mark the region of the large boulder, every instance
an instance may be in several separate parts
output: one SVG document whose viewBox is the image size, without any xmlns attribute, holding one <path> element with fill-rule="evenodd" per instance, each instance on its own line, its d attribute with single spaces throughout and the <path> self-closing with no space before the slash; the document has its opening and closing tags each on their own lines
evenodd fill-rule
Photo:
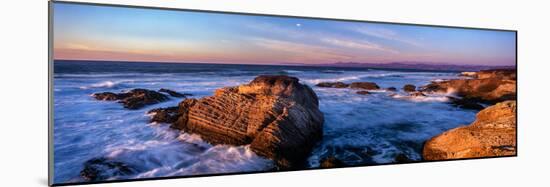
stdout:
<svg viewBox="0 0 550 187">
<path fill-rule="evenodd" d="M 380 88 L 376 83 L 372 82 L 354 82 L 350 84 L 350 88 L 354 89 L 358 89 L 375 90 L 380 89 Z"/>
<path fill-rule="evenodd" d="M 144 89 L 134 89 L 127 92 L 118 93 L 118 94 L 110 92 L 95 93 L 91 96 L 99 100 L 104 100 L 111 101 L 118 100 L 119 103 L 123 104 L 124 108 L 133 109 L 139 109 L 145 106 L 162 102 L 170 99 L 165 95 L 155 91 Z"/>
<path fill-rule="evenodd" d="M 232 87 L 227 87 L 216 90 L 214 96 L 206 97 L 199 99 L 186 99 L 179 104 L 179 119 L 173 124 L 174 128 L 181 129 L 191 133 L 200 134 L 203 139 L 214 144 L 224 144 L 241 145 L 250 144 L 250 148 L 257 154 L 274 160 L 280 169 L 289 169 L 303 167 L 306 159 L 312 148 L 322 137 L 322 129 L 324 118 L 318 107 L 318 98 L 312 89 L 306 85 L 300 84 L 298 78 L 287 76 L 269 76 L 265 75 L 257 77 L 248 84 Z"/>
<path fill-rule="evenodd" d="M 481 111 L 477 114 L 476 119 L 472 124 L 452 129 L 432 138 L 425 143 L 423 150 L 423 158 L 426 160 L 442 160 L 468 158 L 473 158 L 488 157 L 516 155 L 516 101 L 506 101 L 487 108 Z"/>
</svg>

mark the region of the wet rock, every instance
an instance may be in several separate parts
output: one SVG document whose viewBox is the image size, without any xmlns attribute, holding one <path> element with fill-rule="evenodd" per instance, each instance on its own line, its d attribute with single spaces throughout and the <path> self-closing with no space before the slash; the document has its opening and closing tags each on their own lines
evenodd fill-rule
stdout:
<svg viewBox="0 0 550 187">
<path fill-rule="evenodd" d="M 199 99 L 187 99 L 181 102 L 178 111 L 181 115 L 173 126 L 178 129 L 182 129 L 187 132 L 200 134 L 203 139 L 214 144 L 221 144 L 242 145 L 249 144 L 252 151 L 261 156 L 269 158 L 275 161 L 281 170 L 302 167 L 313 146 L 322 138 L 322 129 L 324 118 L 318 107 L 318 98 L 314 91 L 306 85 L 300 84 L 298 78 L 287 76 L 269 76 L 265 75 L 257 77 L 248 84 L 232 87 L 221 88 L 216 90 L 214 96 L 206 97 Z"/>
<path fill-rule="evenodd" d="M 375 83 L 371 82 L 354 82 L 350 84 L 350 88 L 355 89 L 359 89 L 372 90 L 376 90 L 381 88 Z"/>
<path fill-rule="evenodd" d="M 192 94 L 184 94 L 171 90 L 163 88 L 161 88 L 161 89 L 157 91 L 160 92 L 166 93 L 173 97 L 184 98 L 186 98 L 188 96 L 192 96 Z"/>
<path fill-rule="evenodd" d="M 180 109 L 177 107 L 170 107 L 166 108 L 159 108 L 151 110 L 146 113 L 151 114 L 152 114 L 152 118 L 151 118 L 150 122 L 167 123 L 172 123 L 176 122 L 179 117 L 178 109 Z"/>
<path fill-rule="evenodd" d="M 393 87 L 389 87 L 385 89 L 387 90 L 385 91 L 396 92 L 397 90 L 397 88 Z"/>
<path fill-rule="evenodd" d="M 345 88 L 349 87 L 349 84 L 348 84 L 341 82 L 323 82 L 319 83 L 315 86 L 322 87 L 339 88 Z"/>
<path fill-rule="evenodd" d="M 475 100 L 464 98 L 460 98 L 448 96 L 446 97 L 448 98 L 450 103 L 455 106 L 463 109 L 480 110 L 484 109 L 485 108 L 483 105 L 479 104 L 477 100 Z"/>
<path fill-rule="evenodd" d="M 134 89 L 127 92 L 117 94 L 110 92 L 96 93 L 91 96 L 99 100 L 109 100 L 107 101 L 119 100 L 118 102 L 123 104 L 124 107 L 130 109 L 139 109 L 145 106 L 162 102 L 168 100 L 168 97 L 165 95 L 151 90 L 143 89 Z"/>
<path fill-rule="evenodd" d="M 320 168 L 333 168 L 344 167 L 347 165 L 340 160 L 333 156 L 329 156 L 331 157 L 327 157 L 320 160 Z"/>
<path fill-rule="evenodd" d="M 402 153 L 398 154 L 397 154 L 394 159 L 394 162 L 397 163 L 409 163 L 415 161 L 409 158 L 408 157 L 406 154 Z"/>
<path fill-rule="evenodd" d="M 409 96 L 416 97 L 423 97 L 427 96 L 423 93 L 418 91 L 413 91 L 415 92 L 411 92 L 410 91 Z"/>
<path fill-rule="evenodd" d="M 516 101 L 506 101 L 484 109 L 479 112 L 476 116 L 476 120 L 469 125 L 452 129 L 430 139 L 424 144 L 423 153 L 424 160 L 442 160 L 468 158 L 473 158 L 488 157 L 516 155 Z"/>
<path fill-rule="evenodd" d="M 126 164 L 122 162 L 116 161 L 103 157 L 99 158 L 96 158 L 89 160 L 84 163 L 84 169 L 80 172 L 80 176 L 86 181 L 102 181 L 112 177 L 121 176 L 125 176 L 135 174 L 137 173 L 135 169 Z"/>
<path fill-rule="evenodd" d="M 110 92 L 104 92 L 100 93 L 96 93 L 92 95 L 95 98 L 99 100 L 110 101 L 112 101 L 120 99 L 118 95 L 119 94 L 117 94 Z"/>
<path fill-rule="evenodd" d="M 416 86 L 411 84 L 406 84 L 405 86 L 404 84 L 403 90 L 406 92 L 415 92 L 416 90 Z"/>
<path fill-rule="evenodd" d="M 356 94 L 365 95 L 369 95 L 370 93 L 370 92 L 362 90 L 363 91 L 357 91 Z"/>
</svg>

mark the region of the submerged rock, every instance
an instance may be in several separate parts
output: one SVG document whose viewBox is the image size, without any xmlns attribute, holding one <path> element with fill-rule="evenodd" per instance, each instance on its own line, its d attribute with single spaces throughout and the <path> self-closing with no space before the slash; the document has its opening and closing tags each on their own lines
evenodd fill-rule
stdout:
<svg viewBox="0 0 550 187">
<path fill-rule="evenodd" d="M 393 87 L 389 87 L 385 89 L 387 90 L 385 91 L 396 92 L 397 90 L 397 88 Z"/>
<path fill-rule="evenodd" d="M 306 85 L 300 84 L 298 78 L 287 76 L 269 76 L 265 75 L 257 77 L 248 84 L 232 87 L 221 88 L 216 90 L 214 96 L 206 97 L 199 99 L 186 99 L 179 104 L 179 111 L 181 115 L 173 125 L 174 128 L 181 129 L 187 132 L 200 134 L 203 139 L 214 144 L 226 144 L 239 145 L 250 144 L 251 150 L 261 156 L 269 158 L 275 161 L 280 169 L 289 169 L 302 167 L 313 146 L 321 139 L 324 117 L 318 107 L 318 98 L 312 89 Z"/>
<path fill-rule="evenodd" d="M 349 87 L 349 84 L 348 84 L 341 82 L 322 82 L 317 84 L 316 85 L 316 86 L 321 87 L 340 88 L 345 88 Z"/>
<path fill-rule="evenodd" d="M 402 153 L 398 154 L 397 154 L 394 159 L 394 162 L 397 163 L 407 163 L 414 162 L 414 160 L 410 159 L 406 154 Z"/>
<path fill-rule="evenodd" d="M 192 96 L 192 94 L 188 94 L 182 93 L 184 94 L 175 91 L 163 88 L 162 88 L 157 91 L 159 92 L 163 92 L 168 94 L 173 97 L 186 98 L 188 96 Z"/>
<path fill-rule="evenodd" d="M 110 92 L 95 93 L 91 96 L 99 100 L 106 100 L 110 101 L 119 100 L 118 102 L 123 104 L 124 107 L 130 109 L 138 109 L 148 105 L 159 103 L 168 100 L 168 97 L 165 95 L 151 90 L 143 89 L 134 89 L 127 92 L 117 94 Z"/>
<path fill-rule="evenodd" d="M 406 92 L 415 92 L 416 90 L 416 86 L 411 84 L 406 84 L 405 86 L 404 84 L 403 90 Z"/>
<path fill-rule="evenodd" d="M 476 119 L 472 124 L 452 129 L 432 138 L 425 143 L 423 150 L 423 156 L 425 160 L 445 160 L 450 159 L 473 158 L 516 155 L 516 101 L 506 101 L 487 108 L 481 111 L 476 115 Z"/>
<path fill-rule="evenodd" d="M 84 164 L 84 169 L 80 171 L 80 176 L 86 181 L 102 181 L 112 177 L 121 176 L 131 175 L 137 173 L 135 169 L 126 164 L 122 162 L 111 160 L 104 157 L 96 158 L 88 160 Z"/>
<path fill-rule="evenodd" d="M 350 88 L 354 89 L 358 89 L 375 90 L 380 89 L 380 88 L 376 83 L 372 82 L 354 82 L 350 84 Z"/>
<path fill-rule="evenodd" d="M 152 114 L 152 118 L 151 118 L 150 122 L 167 123 L 172 123 L 176 122 L 180 115 L 178 113 L 178 107 L 169 107 L 167 108 L 159 108 L 151 110 L 146 113 L 151 114 Z"/>
<path fill-rule="evenodd" d="M 327 157 L 320 160 L 320 168 L 333 168 L 344 167 L 347 165 L 340 160 L 333 156 L 329 156 L 331 157 Z"/>
<path fill-rule="evenodd" d="M 365 95 L 369 95 L 370 93 L 370 92 L 362 90 L 363 91 L 357 91 L 356 94 Z"/>
</svg>

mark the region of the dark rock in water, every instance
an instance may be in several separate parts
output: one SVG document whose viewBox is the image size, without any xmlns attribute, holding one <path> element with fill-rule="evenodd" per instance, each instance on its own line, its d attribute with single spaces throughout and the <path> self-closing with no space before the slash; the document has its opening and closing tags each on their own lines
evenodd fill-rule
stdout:
<svg viewBox="0 0 550 187">
<path fill-rule="evenodd" d="M 370 92 L 362 90 L 363 91 L 357 91 L 356 94 L 365 95 L 369 95 L 370 93 Z"/>
<path fill-rule="evenodd" d="M 408 157 L 406 154 L 402 153 L 401 153 L 397 155 L 396 155 L 394 159 L 394 162 L 399 163 L 409 163 L 415 161 L 413 160 L 412 160 L 409 158 Z"/>
<path fill-rule="evenodd" d="M 376 90 L 381 88 L 375 83 L 371 82 L 355 82 L 350 84 L 350 88 L 357 89 Z"/>
<path fill-rule="evenodd" d="M 331 168 L 344 167 L 347 165 L 340 160 L 333 156 L 329 156 L 331 157 L 327 157 L 320 160 L 320 168 Z"/>
<path fill-rule="evenodd" d="M 389 87 L 385 89 L 388 91 L 394 92 L 397 91 L 397 88 L 393 87 Z"/>
<path fill-rule="evenodd" d="M 97 93 L 93 94 L 93 97 L 99 100 L 110 101 L 118 100 L 119 99 L 118 94 L 117 94 L 110 92 L 103 92 L 101 93 Z"/>
<path fill-rule="evenodd" d="M 407 92 L 415 92 L 416 90 L 416 86 L 411 84 L 406 84 L 403 88 L 404 91 Z"/>
<path fill-rule="evenodd" d="M 319 83 L 315 86 L 322 87 L 339 88 L 345 88 L 349 87 L 349 84 L 346 84 L 342 82 L 323 82 Z"/>
<path fill-rule="evenodd" d="M 165 95 L 151 90 L 143 89 L 134 89 L 127 92 L 117 94 L 110 92 L 96 93 L 91 96 L 99 100 L 108 100 L 110 101 L 115 100 L 119 100 L 118 102 L 123 104 L 124 107 L 130 109 L 138 109 L 148 105 L 159 103 L 168 100 L 168 97 Z"/>
<path fill-rule="evenodd" d="M 150 121 L 152 122 L 167 123 L 172 123 L 176 122 L 179 117 L 178 111 L 178 107 L 169 107 L 167 108 L 159 108 L 148 111 L 148 114 L 154 114 Z"/>
<path fill-rule="evenodd" d="M 464 98 L 459 98 L 448 96 L 446 97 L 448 98 L 450 103 L 455 106 L 460 108 L 464 109 L 481 110 L 485 108 L 480 104 L 479 104 L 477 100 L 470 99 Z"/>
<path fill-rule="evenodd" d="M 269 76 L 265 75 L 257 77 L 248 84 L 232 87 L 219 88 L 215 91 L 214 96 L 204 97 L 200 99 L 186 99 L 180 103 L 178 111 L 181 115 L 172 127 L 182 129 L 187 132 L 200 134 L 203 139 L 214 144 L 223 144 L 242 145 L 249 144 L 252 151 L 261 156 L 274 160 L 279 168 L 283 170 L 303 167 L 305 162 L 313 147 L 322 138 L 322 128 L 324 121 L 323 113 L 319 110 L 317 94 L 307 85 L 300 84 L 298 78 L 287 76 Z"/>
<path fill-rule="evenodd" d="M 111 177 L 120 176 L 132 175 L 138 173 L 135 169 L 122 162 L 116 161 L 111 160 L 107 158 L 102 157 L 100 158 L 96 158 L 89 160 L 84 163 L 84 169 L 80 172 L 80 176 L 87 181 L 100 181 L 105 180 Z"/>
<path fill-rule="evenodd" d="M 192 94 L 188 94 L 182 93 L 184 94 L 175 91 L 163 88 L 161 88 L 161 89 L 157 91 L 159 92 L 163 92 L 169 94 L 170 96 L 182 98 L 186 98 L 188 96 L 192 96 Z"/>
<path fill-rule="evenodd" d="M 415 97 L 422 97 L 427 96 L 425 94 L 421 92 L 416 91 L 414 92 L 409 93 L 410 96 Z"/>
</svg>

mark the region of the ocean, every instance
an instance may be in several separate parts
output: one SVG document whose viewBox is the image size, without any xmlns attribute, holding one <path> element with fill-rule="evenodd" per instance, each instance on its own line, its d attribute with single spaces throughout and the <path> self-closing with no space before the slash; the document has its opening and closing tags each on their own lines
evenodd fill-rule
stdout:
<svg viewBox="0 0 550 187">
<path fill-rule="evenodd" d="M 421 160 L 421 152 L 424 141 L 451 128 L 471 123 L 475 118 L 476 111 L 461 109 L 448 104 L 445 94 L 436 94 L 423 97 L 409 97 L 401 88 L 406 84 L 425 85 L 432 81 L 459 78 L 457 72 L 387 69 L 254 65 L 151 63 L 136 62 L 54 61 L 53 93 L 54 111 L 53 137 L 54 151 L 54 183 L 81 182 L 80 174 L 85 162 L 94 158 L 107 158 L 125 163 L 139 171 L 131 175 L 112 175 L 107 180 L 228 173 L 272 170 L 274 164 L 271 160 L 260 157 L 250 150 L 248 146 L 211 145 L 201 140 L 200 136 L 171 129 L 168 124 L 150 123 L 146 112 L 154 108 L 175 106 L 183 99 L 171 97 L 169 101 L 134 110 L 125 109 L 120 103 L 96 100 L 90 95 L 99 92 L 119 92 L 139 88 L 155 90 L 165 88 L 184 93 L 193 94 L 193 98 L 209 96 L 218 88 L 248 83 L 257 75 L 268 74 L 283 74 L 299 78 L 301 83 L 310 85 L 319 97 L 320 108 L 325 117 L 323 140 L 316 146 L 308 160 L 308 167 L 315 168 L 319 166 L 319 160 L 329 156 L 334 156 L 349 165 L 371 165 L 393 163 L 397 155 L 403 155 L 412 160 Z M 317 88 L 315 84 L 329 81 L 341 81 L 347 83 L 362 81 L 376 82 L 381 88 L 398 87 L 396 94 L 382 90 L 373 92 L 369 95 L 356 94 L 357 89 Z"/>
</svg>

